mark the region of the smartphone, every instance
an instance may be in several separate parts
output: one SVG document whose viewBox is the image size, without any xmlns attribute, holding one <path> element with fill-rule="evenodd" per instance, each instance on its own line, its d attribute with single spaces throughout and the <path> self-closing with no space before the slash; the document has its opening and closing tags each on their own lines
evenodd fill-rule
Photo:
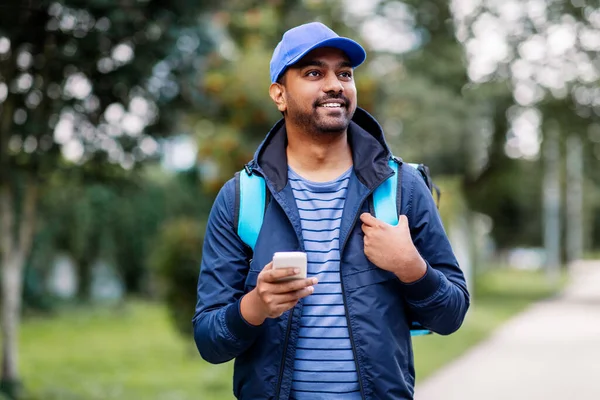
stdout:
<svg viewBox="0 0 600 400">
<path fill-rule="evenodd" d="M 281 279 L 282 280 L 306 279 L 307 275 L 307 256 L 305 252 L 299 252 L 296 251 L 292 252 L 278 252 L 274 253 L 273 258 L 273 269 L 291 267 L 300 269 L 300 273 Z"/>
</svg>

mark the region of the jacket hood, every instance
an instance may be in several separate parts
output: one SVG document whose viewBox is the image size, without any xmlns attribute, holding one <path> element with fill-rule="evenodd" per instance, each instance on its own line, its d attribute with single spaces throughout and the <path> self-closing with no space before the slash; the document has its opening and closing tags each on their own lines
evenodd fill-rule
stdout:
<svg viewBox="0 0 600 400">
<path fill-rule="evenodd" d="M 360 181 L 369 188 L 373 188 L 391 174 L 392 170 L 388 165 L 388 161 L 392 156 L 379 123 L 364 109 L 357 107 L 348 129 L 348 139 L 351 149 L 355 173 Z M 257 149 L 251 162 L 247 164 L 247 170 L 257 169 L 272 183 L 277 191 L 282 190 L 287 183 L 287 175 L 288 171 L 286 150 L 287 142 L 287 136 L 284 119 L 280 119 L 271 129 Z"/>
</svg>

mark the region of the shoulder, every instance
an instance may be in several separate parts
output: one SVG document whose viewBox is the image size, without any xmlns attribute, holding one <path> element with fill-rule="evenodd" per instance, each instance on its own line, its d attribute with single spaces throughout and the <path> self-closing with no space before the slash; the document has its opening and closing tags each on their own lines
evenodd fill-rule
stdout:
<svg viewBox="0 0 600 400">
<path fill-rule="evenodd" d="M 415 191 L 415 190 L 422 194 L 423 193 L 429 193 L 427 186 L 423 177 L 418 170 L 404 161 L 401 165 L 401 177 L 402 181 L 401 185 L 403 192 L 407 191 L 411 193 Z"/>
<path fill-rule="evenodd" d="M 401 165 L 403 184 L 406 182 L 407 184 L 412 185 L 417 178 L 422 180 L 420 173 L 412 166 L 405 162 L 402 162 Z"/>
<path fill-rule="evenodd" d="M 222 218 L 228 221 L 232 224 L 234 219 L 236 203 L 236 177 L 232 177 L 220 189 L 213 203 L 210 217 L 211 219 L 217 217 Z"/>
<path fill-rule="evenodd" d="M 225 182 L 219 191 L 218 196 L 217 194 L 217 199 L 221 198 L 223 200 L 227 202 L 232 202 L 235 197 L 237 188 L 236 190 L 237 183 L 236 183 L 238 172 L 236 175 Z"/>
<path fill-rule="evenodd" d="M 401 168 L 401 208 L 404 212 L 406 214 L 410 213 L 415 203 L 422 204 L 426 204 L 433 201 L 432 195 L 423 177 L 419 171 L 407 163 L 403 162 Z M 420 200 L 426 200 L 424 202 Z"/>
</svg>

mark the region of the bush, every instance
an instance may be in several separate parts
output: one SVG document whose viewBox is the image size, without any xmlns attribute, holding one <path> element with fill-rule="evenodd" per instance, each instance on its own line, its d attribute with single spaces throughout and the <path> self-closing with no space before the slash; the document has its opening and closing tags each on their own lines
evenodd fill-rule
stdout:
<svg viewBox="0 0 600 400">
<path fill-rule="evenodd" d="M 191 319 L 194 312 L 196 300 L 196 287 L 201 259 L 204 227 L 200 222 L 185 218 L 180 218 L 167 222 L 160 230 L 150 254 L 149 265 L 158 279 L 159 289 L 166 302 L 171 317 L 178 331 L 186 336 L 191 335 Z"/>
</svg>

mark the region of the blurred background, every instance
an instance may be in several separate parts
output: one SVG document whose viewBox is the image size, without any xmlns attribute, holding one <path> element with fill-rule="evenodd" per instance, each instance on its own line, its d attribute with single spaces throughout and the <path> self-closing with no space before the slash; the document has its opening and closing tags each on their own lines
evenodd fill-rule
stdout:
<svg viewBox="0 0 600 400">
<path fill-rule="evenodd" d="M 600 258 L 600 7 L 597 1 L 575 0 L 295 0 L 86 0 L 37 1 L 3 0 L 0 4 L 0 241 L 2 357 L 1 388 L 7 398 L 46 399 L 232 399 L 232 363 L 214 366 L 202 362 L 194 347 L 191 329 L 205 221 L 217 191 L 252 155 L 257 145 L 280 116 L 268 96 L 270 56 L 285 29 L 316 19 L 365 45 L 368 60 L 356 72 L 359 104 L 380 120 L 393 152 L 407 161 L 427 164 L 441 192 L 440 213 L 473 293 L 473 306 L 461 331 L 449 337 L 430 337 L 415 339 L 415 357 L 419 382 L 484 338 L 532 302 L 554 295 L 568 280 L 568 267 L 574 260 Z"/>
</svg>

